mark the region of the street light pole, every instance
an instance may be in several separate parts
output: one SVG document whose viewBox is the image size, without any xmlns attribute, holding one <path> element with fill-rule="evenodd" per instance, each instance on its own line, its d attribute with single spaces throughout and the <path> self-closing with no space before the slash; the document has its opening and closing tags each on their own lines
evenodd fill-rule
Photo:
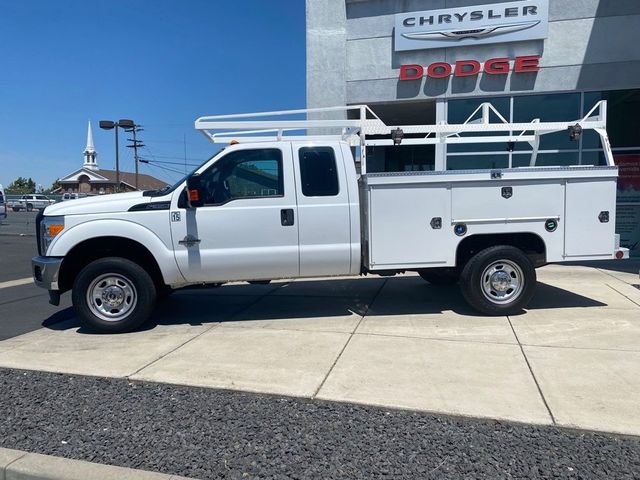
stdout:
<svg viewBox="0 0 640 480">
<path fill-rule="evenodd" d="M 115 152 L 116 174 L 116 192 L 119 190 L 120 186 L 120 179 L 119 158 L 119 143 L 118 126 L 119 126 L 117 122 L 115 122 Z"/>
<path fill-rule="evenodd" d="M 120 190 L 120 177 L 119 154 L 119 135 L 118 128 L 129 129 L 135 127 L 135 123 L 131 120 L 127 119 L 121 119 L 117 122 L 105 120 L 100 121 L 99 124 L 100 128 L 108 130 L 115 129 L 115 146 L 116 176 L 116 191 Z"/>
</svg>

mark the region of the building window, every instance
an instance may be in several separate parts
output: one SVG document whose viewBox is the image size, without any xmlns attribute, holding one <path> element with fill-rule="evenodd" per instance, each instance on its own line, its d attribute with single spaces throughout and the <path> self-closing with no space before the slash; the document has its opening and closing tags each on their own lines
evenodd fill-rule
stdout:
<svg viewBox="0 0 640 480">
<path fill-rule="evenodd" d="M 396 146 L 375 146 L 367 147 L 367 171 L 372 173 L 379 172 L 425 171 L 434 170 L 435 164 L 435 149 L 434 145 L 398 145 Z"/>
<path fill-rule="evenodd" d="M 583 118 L 601 100 L 608 100 L 608 132 L 614 155 L 640 149 L 640 120 L 637 116 L 640 106 L 640 90 L 623 90 L 619 91 L 551 94 L 452 100 L 447 102 L 447 121 L 452 124 L 465 122 L 481 103 L 490 102 L 499 113 L 491 113 L 491 122 L 499 121 L 498 114 L 510 122 L 530 122 L 537 118 L 544 122 L 577 120 Z M 519 141 L 512 152 L 507 152 L 507 145 L 499 143 L 477 144 L 450 144 L 446 146 L 446 164 L 448 170 L 503 168 L 506 158 L 508 167 L 530 167 L 532 145 Z M 607 165 L 599 136 L 595 131 L 585 130 L 579 141 L 571 141 L 565 131 L 541 136 L 536 166 Z M 475 135 L 465 134 L 470 137 Z"/>
<path fill-rule="evenodd" d="M 328 196 L 336 196 L 339 192 L 339 186 L 336 162 L 333 149 L 329 147 L 304 147 L 299 149 L 299 158 L 300 174 L 302 186 L 302 194 L 307 197 Z"/>
</svg>

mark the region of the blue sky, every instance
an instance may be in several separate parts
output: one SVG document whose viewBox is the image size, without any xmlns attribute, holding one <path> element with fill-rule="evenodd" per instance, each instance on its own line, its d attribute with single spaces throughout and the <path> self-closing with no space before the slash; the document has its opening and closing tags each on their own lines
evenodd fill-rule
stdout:
<svg viewBox="0 0 640 480">
<path fill-rule="evenodd" d="M 305 25 L 303 0 L 245 0 L 225 1 L 203 0 L 140 0 L 132 1 L 64 0 L 23 0 L 1 3 L 0 13 L 0 183 L 6 186 L 18 176 L 30 177 L 47 188 L 55 179 L 81 167 L 88 119 L 92 121 L 99 167 L 114 169 L 114 131 L 99 130 L 98 120 L 129 118 L 144 126 L 141 136 L 148 148 L 140 153 L 151 160 L 183 162 L 185 135 L 188 163 L 195 163 L 205 159 L 218 149 L 193 129 L 194 118 L 205 115 L 305 107 Z M 121 142 L 121 169 L 133 171 L 132 151 Z M 180 175 L 144 165 L 140 171 L 168 180 L 175 179 Z M 181 166 L 162 164 L 166 167 L 184 170 Z"/>
</svg>

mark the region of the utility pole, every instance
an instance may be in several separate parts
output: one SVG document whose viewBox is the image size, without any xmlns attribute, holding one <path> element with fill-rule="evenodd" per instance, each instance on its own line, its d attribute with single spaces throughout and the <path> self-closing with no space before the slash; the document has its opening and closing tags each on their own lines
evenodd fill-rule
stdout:
<svg viewBox="0 0 640 480">
<path fill-rule="evenodd" d="M 100 128 L 107 130 L 115 129 L 115 150 L 116 172 L 116 185 L 114 193 L 117 193 L 120 189 L 120 176 L 119 153 L 119 143 L 118 128 L 122 128 L 126 131 L 129 131 L 129 129 L 135 129 L 136 126 L 133 120 L 127 119 L 121 119 L 116 122 L 108 120 L 101 120 L 99 123 Z"/>
<path fill-rule="evenodd" d="M 124 131 L 132 133 L 133 139 L 126 139 L 133 144 L 127 146 L 127 148 L 134 148 L 135 174 L 135 185 L 136 189 L 139 189 L 139 183 L 138 179 L 139 173 L 139 160 L 138 149 L 145 146 L 140 139 L 138 141 L 136 133 L 145 130 L 139 125 L 135 125 L 131 128 Z"/>
</svg>

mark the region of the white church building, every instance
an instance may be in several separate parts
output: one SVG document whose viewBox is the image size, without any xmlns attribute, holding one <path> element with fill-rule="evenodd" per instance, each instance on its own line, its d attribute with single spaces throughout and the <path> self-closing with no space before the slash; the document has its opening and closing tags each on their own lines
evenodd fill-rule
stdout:
<svg viewBox="0 0 640 480">
<path fill-rule="evenodd" d="M 87 142 L 83 155 L 84 160 L 81 168 L 59 179 L 61 186 L 60 192 L 95 194 L 106 194 L 118 191 L 123 192 L 136 190 L 136 174 L 131 172 L 120 171 L 120 185 L 117 189 L 117 174 L 115 170 L 108 170 L 99 168 L 96 151 L 94 145 L 91 122 L 88 123 Z M 147 190 L 163 188 L 167 183 L 152 176 L 144 174 L 138 174 L 138 190 Z"/>
</svg>

